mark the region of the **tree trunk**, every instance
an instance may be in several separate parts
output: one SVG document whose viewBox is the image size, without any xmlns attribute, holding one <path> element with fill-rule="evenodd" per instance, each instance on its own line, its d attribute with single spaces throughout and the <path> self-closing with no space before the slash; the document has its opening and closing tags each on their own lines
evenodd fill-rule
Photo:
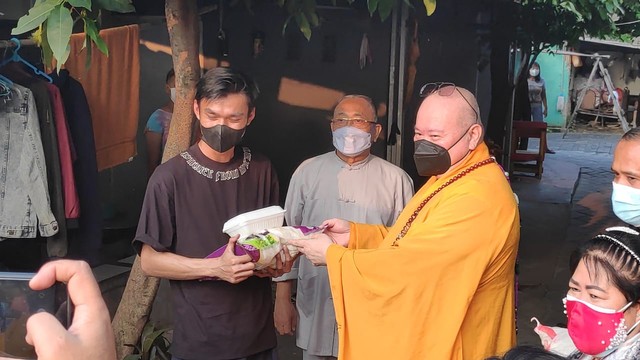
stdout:
<svg viewBox="0 0 640 360">
<path fill-rule="evenodd" d="M 200 37 L 199 20 L 196 1 L 166 0 L 165 7 L 167 24 L 173 56 L 176 86 L 176 100 L 167 143 L 165 147 L 162 161 L 165 162 L 188 148 L 190 144 L 193 119 L 193 102 L 195 95 L 195 86 L 200 76 L 199 55 L 199 41 Z M 130 346 L 138 343 L 144 327 L 147 322 L 159 285 L 159 279 L 146 276 L 142 271 L 140 265 L 140 258 L 136 256 L 123 296 L 113 320 L 118 360 L 132 353 L 134 348 Z"/>
</svg>

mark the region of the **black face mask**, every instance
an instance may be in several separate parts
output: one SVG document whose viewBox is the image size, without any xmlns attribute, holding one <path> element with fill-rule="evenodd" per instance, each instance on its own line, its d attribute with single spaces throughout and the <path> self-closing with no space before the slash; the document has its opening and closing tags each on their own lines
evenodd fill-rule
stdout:
<svg viewBox="0 0 640 360">
<path fill-rule="evenodd" d="M 240 143 L 245 131 L 245 128 L 239 130 L 233 129 L 225 125 L 217 125 L 207 128 L 200 125 L 203 141 L 212 148 L 218 152 L 223 153 L 229 150 Z"/>
<path fill-rule="evenodd" d="M 427 177 L 444 174 L 452 165 L 450 156 L 448 150 L 455 146 L 468 132 L 470 127 L 456 142 L 447 149 L 430 141 L 422 139 L 415 142 L 414 161 L 419 175 Z"/>
</svg>

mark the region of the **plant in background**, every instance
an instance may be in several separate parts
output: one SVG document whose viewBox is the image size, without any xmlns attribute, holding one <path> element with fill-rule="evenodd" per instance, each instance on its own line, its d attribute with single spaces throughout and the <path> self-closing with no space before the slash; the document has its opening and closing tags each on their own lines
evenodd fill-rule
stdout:
<svg viewBox="0 0 640 360">
<path fill-rule="evenodd" d="M 138 345 L 131 345 L 129 344 L 126 346 L 135 347 L 136 353 L 125 356 L 123 360 L 171 360 L 171 355 L 169 351 L 170 343 L 166 336 L 168 329 L 156 329 L 152 323 L 148 323 L 144 328 Z"/>
<path fill-rule="evenodd" d="M 36 0 L 34 6 L 29 10 L 28 14 L 20 18 L 16 27 L 12 29 L 11 35 L 19 35 L 34 30 L 32 37 L 42 49 L 44 64 L 51 64 L 55 58 L 58 71 L 69 57 L 70 51 L 69 43 L 74 25 L 77 21 L 82 21 L 85 35 L 85 40 L 83 48 L 87 50 L 87 67 L 90 63 L 92 47 L 92 42 L 104 54 L 108 56 L 108 49 L 105 43 L 99 36 L 99 25 L 97 19 L 101 9 L 122 13 L 133 12 L 134 8 L 130 0 Z"/>
</svg>

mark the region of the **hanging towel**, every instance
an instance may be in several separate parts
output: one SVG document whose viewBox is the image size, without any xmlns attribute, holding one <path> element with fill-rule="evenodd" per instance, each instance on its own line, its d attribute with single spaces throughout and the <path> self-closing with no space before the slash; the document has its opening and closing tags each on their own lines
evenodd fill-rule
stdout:
<svg viewBox="0 0 640 360">
<path fill-rule="evenodd" d="M 82 50 L 85 38 L 84 33 L 71 35 L 71 55 L 64 67 L 82 84 L 85 91 L 92 115 L 96 149 L 96 155 L 99 171 L 127 162 L 137 154 L 136 143 L 136 137 L 139 115 L 139 87 L 140 75 L 139 52 L 139 29 L 136 24 L 120 27 L 107 29 L 100 31 L 100 35 L 107 45 L 109 50 L 109 57 L 105 56 L 94 46 L 92 50 L 91 67 L 87 70 L 85 64 L 87 50 Z"/>
</svg>

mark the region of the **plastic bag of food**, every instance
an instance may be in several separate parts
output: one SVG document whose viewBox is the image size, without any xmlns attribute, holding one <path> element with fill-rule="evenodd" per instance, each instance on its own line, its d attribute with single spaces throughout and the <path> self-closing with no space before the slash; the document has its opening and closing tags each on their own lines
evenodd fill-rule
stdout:
<svg viewBox="0 0 640 360">
<path fill-rule="evenodd" d="M 284 226 L 265 230 L 259 233 L 250 235 L 239 239 L 236 243 L 234 251 L 235 255 L 241 255 L 248 254 L 256 264 L 256 271 L 267 267 L 276 268 L 276 257 L 286 245 L 289 252 L 292 257 L 298 254 L 297 248 L 287 243 L 289 239 L 304 239 L 309 237 L 314 234 L 320 233 L 326 228 L 322 227 L 290 226 Z M 225 245 L 208 255 L 207 258 L 216 258 L 222 256 L 227 246 Z"/>
</svg>

